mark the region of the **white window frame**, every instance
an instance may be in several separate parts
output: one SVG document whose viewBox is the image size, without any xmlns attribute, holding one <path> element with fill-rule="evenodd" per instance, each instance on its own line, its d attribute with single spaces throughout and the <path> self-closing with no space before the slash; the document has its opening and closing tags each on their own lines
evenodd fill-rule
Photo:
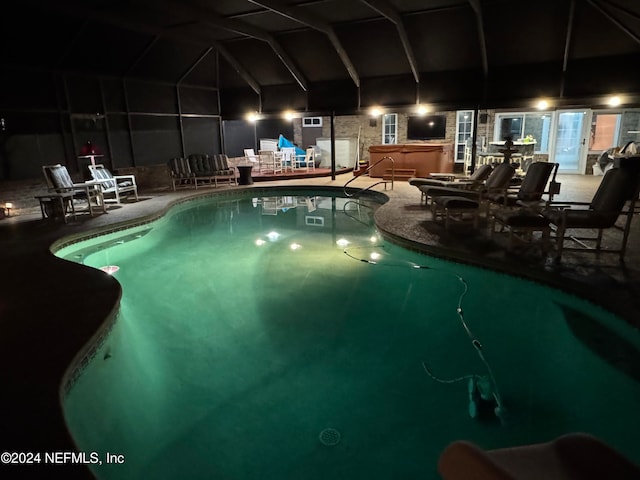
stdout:
<svg viewBox="0 0 640 480">
<path fill-rule="evenodd" d="M 323 121 L 322 117 L 303 117 L 302 120 L 302 127 L 322 127 L 323 123 Z"/>
<path fill-rule="evenodd" d="M 464 147 L 467 139 L 473 136 L 474 123 L 475 119 L 473 110 L 460 110 L 456 112 L 456 125 L 455 148 L 455 161 L 460 163 L 464 162 Z M 467 136 L 460 142 L 460 127 L 461 123 L 468 124 L 469 126 L 469 130 L 467 133 L 466 128 L 463 133 Z M 463 145 L 462 153 L 462 158 L 458 158 L 459 146 Z M 469 120 L 461 122 L 460 120 L 463 115 L 469 115 Z"/>
<path fill-rule="evenodd" d="M 398 144 L 398 115 L 399 114 L 395 113 L 382 114 L 382 144 Z M 393 134 L 386 134 L 387 126 L 393 126 Z"/>
<path fill-rule="evenodd" d="M 527 111 L 516 111 L 512 112 L 499 112 L 495 114 L 493 141 L 500 141 L 505 140 L 500 137 L 501 121 L 503 117 L 522 117 L 522 128 L 520 132 L 521 137 L 526 131 L 526 127 L 527 115 L 548 115 L 550 119 L 548 132 L 548 136 L 546 145 L 543 139 L 536 139 L 537 141 L 535 149 L 535 153 L 540 154 L 549 154 L 555 140 L 553 136 L 554 135 L 557 123 L 557 116 L 555 112 Z M 542 148 L 546 146 L 546 149 Z"/>
</svg>

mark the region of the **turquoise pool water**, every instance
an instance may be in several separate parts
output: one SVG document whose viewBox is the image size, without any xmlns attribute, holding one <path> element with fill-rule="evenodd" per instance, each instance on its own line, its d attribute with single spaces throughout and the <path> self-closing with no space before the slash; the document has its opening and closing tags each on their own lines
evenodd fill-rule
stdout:
<svg viewBox="0 0 640 480">
<path fill-rule="evenodd" d="M 180 478 L 235 479 L 416 478 L 435 479 L 438 456 L 449 442 L 463 438 L 489 448 L 545 441 L 569 431 L 591 432 L 638 462 L 637 436 L 640 423 L 640 340 L 638 332 L 610 314 L 586 302 L 553 289 L 502 274 L 447 262 L 400 248 L 382 240 L 373 227 L 374 202 L 307 193 L 275 192 L 263 197 L 213 197 L 181 204 L 159 221 L 75 244 L 57 252 L 58 256 L 93 267 L 118 266 L 113 275 L 123 286 L 121 311 L 113 330 L 66 397 L 63 411 L 80 450 L 124 454 L 125 464 L 95 466 L 98 479 Z M 483 416 L 470 418 L 468 375 L 488 378 L 507 412 L 501 419 L 494 415 L 495 398 L 479 405 L 489 407 Z"/>
</svg>

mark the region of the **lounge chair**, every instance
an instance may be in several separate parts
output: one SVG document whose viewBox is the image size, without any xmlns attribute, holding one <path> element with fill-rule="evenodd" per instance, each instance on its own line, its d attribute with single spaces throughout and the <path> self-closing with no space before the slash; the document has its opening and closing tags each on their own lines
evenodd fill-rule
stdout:
<svg viewBox="0 0 640 480">
<path fill-rule="evenodd" d="M 637 168 L 631 170 L 619 167 L 608 170 L 603 177 L 599 186 L 590 203 L 580 202 L 566 202 L 551 204 L 542 214 L 555 227 L 556 261 L 560 260 L 563 251 L 599 252 L 618 253 L 621 261 L 623 261 L 640 185 Z M 602 249 L 602 243 L 603 230 L 615 227 L 616 222 L 621 215 L 626 216 L 620 249 Z M 580 237 L 568 233 L 576 230 L 589 231 L 597 230 L 596 235 L 590 234 Z M 576 242 L 580 247 L 565 247 L 566 240 Z M 630 202 L 629 207 L 624 211 L 626 203 Z M 640 162 L 640 158 L 636 158 L 636 162 Z"/>
<path fill-rule="evenodd" d="M 594 436 L 582 433 L 571 433 L 559 437 L 549 442 L 490 450 L 484 450 L 469 441 L 456 441 L 449 445 L 440 456 L 438 463 L 438 470 L 443 480 L 527 480 L 534 479 L 557 480 L 598 480 L 603 479 L 632 480 L 640 478 L 640 467 Z"/>
<path fill-rule="evenodd" d="M 460 187 L 450 186 L 446 187 L 427 185 L 422 185 L 417 188 L 428 198 L 433 198 L 439 196 L 460 196 L 473 199 L 479 201 L 483 201 L 488 194 L 500 194 L 505 195 L 515 174 L 515 170 L 513 166 L 503 162 L 493 169 L 485 182 L 473 188 L 465 188 L 462 184 Z"/>
<path fill-rule="evenodd" d="M 508 234 L 508 249 L 511 250 L 516 241 L 527 244 L 533 244 L 535 239 L 533 233 L 540 232 L 542 251 L 546 253 L 551 230 L 548 219 L 541 215 L 540 211 L 553 200 L 553 196 L 559 192 L 560 184 L 555 179 L 559 164 L 546 162 L 535 162 L 530 165 L 522 182 L 516 191 L 508 190 L 506 196 L 501 194 L 490 194 L 486 196 L 490 206 L 493 202 L 501 207 L 491 212 L 491 224 L 490 231 L 492 238 L 495 232 L 496 224 L 500 225 L 501 230 L 506 230 Z M 545 193 L 550 197 L 546 202 L 541 199 Z M 553 171 L 553 176 L 550 182 L 549 180 Z"/>
<path fill-rule="evenodd" d="M 486 182 L 476 190 L 457 188 L 434 187 L 429 185 L 422 185 L 418 188 L 424 193 L 427 198 L 431 198 L 431 211 L 434 220 L 444 219 L 445 228 L 449 228 L 451 220 L 463 220 L 470 217 L 473 221 L 474 227 L 478 225 L 479 210 L 487 195 L 496 193 L 501 195 L 505 195 L 511 181 L 516 172 L 512 165 L 506 163 L 502 163 L 493 169 Z"/>
<path fill-rule="evenodd" d="M 506 192 L 515 173 L 513 166 L 507 163 L 503 163 L 494 168 L 485 183 L 476 190 L 457 188 L 423 185 L 418 188 L 431 200 L 431 208 L 434 221 L 441 217 L 445 220 L 445 228 L 449 227 L 450 221 L 456 219 L 461 220 L 468 216 L 473 220 L 474 226 L 477 226 L 480 207 L 483 203 L 487 203 L 485 199 L 487 195 L 492 194 L 506 195 Z"/>
<path fill-rule="evenodd" d="M 79 183 L 74 183 L 70 176 L 66 167 L 60 164 L 48 165 L 42 167 L 45 178 L 50 192 L 45 196 L 35 197 L 40 200 L 42 211 L 44 217 L 45 212 L 43 201 L 59 200 L 62 206 L 64 218 L 69 214 L 75 216 L 76 210 L 74 201 L 79 200 L 87 201 L 87 209 L 92 217 L 94 214 L 94 207 L 93 202 L 106 213 L 106 209 L 101 188 L 99 183 L 94 181 Z"/>
<path fill-rule="evenodd" d="M 431 178 L 413 177 L 408 180 L 409 184 L 417 187 L 424 186 L 428 186 L 450 188 L 462 188 L 472 190 L 476 190 L 484 183 L 491 173 L 494 168 L 490 165 L 482 165 L 476 169 L 472 175 L 468 176 L 463 176 L 457 177 L 452 174 L 453 178 L 452 180 L 446 180 L 435 178 Z M 421 201 L 426 200 L 426 196 L 423 190 L 421 193 Z"/>
<path fill-rule="evenodd" d="M 121 194 L 134 194 L 136 201 L 139 200 L 136 181 L 134 175 L 112 175 L 110 171 L 101 164 L 89 165 L 89 170 L 94 181 L 99 181 L 105 202 L 114 201 L 120 205 Z M 114 199 L 108 199 L 105 197 L 113 195 Z"/>
<path fill-rule="evenodd" d="M 555 180 L 559 164 L 548 162 L 534 162 L 529 167 L 520 185 L 516 188 L 509 188 L 504 192 L 498 191 L 490 192 L 485 195 L 486 200 L 493 204 L 510 207 L 517 206 L 526 206 L 532 208 L 538 207 L 545 192 L 549 197 L 549 201 L 552 201 L 555 194 L 559 193 L 560 184 Z M 550 183 L 548 182 L 553 171 L 553 177 Z"/>
</svg>

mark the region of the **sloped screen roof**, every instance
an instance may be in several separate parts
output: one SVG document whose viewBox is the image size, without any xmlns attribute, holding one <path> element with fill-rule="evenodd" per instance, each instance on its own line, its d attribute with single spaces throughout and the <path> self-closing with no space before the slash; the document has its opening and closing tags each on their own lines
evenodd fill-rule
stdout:
<svg viewBox="0 0 640 480">
<path fill-rule="evenodd" d="M 246 90 L 249 103 L 266 94 L 277 104 L 280 95 L 308 107 L 359 109 L 380 98 L 393 104 L 414 103 L 428 97 L 435 101 L 453 104 L 496 105 L 541 94 L 557 97 L 608 94 L 614 88 L 637 94 L 640 88 L 633 78 L 634 70 L 623 66 L 637 64 L 640 57 L 640 2 L 632 0 L 261 0 L 133 0 L 129 2 L 88 0 L 23 0 L 3 12 L 2 23 L 4 36 L 2 66 L 84 73 L 217 87 L 235 96 Z M 203 60 L 207 66 L 196 68 Z"/>
</svg>

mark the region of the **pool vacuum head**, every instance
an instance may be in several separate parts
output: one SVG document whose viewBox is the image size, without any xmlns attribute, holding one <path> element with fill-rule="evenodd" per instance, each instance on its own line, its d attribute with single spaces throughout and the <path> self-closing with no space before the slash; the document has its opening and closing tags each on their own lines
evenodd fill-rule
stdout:
<svg viewBox="0 0 640 480">
<path fill-rule="evenodd" d="M 468 410 L 471 418 L 486 418 L 494 415 L 502 421 L 504 421 L 505 410 L 500 401 L 498 396 L 494 390 L 492 383 L 488 376 L 474 376 L 468 380 L 469 405 Z"/>
</svg>

